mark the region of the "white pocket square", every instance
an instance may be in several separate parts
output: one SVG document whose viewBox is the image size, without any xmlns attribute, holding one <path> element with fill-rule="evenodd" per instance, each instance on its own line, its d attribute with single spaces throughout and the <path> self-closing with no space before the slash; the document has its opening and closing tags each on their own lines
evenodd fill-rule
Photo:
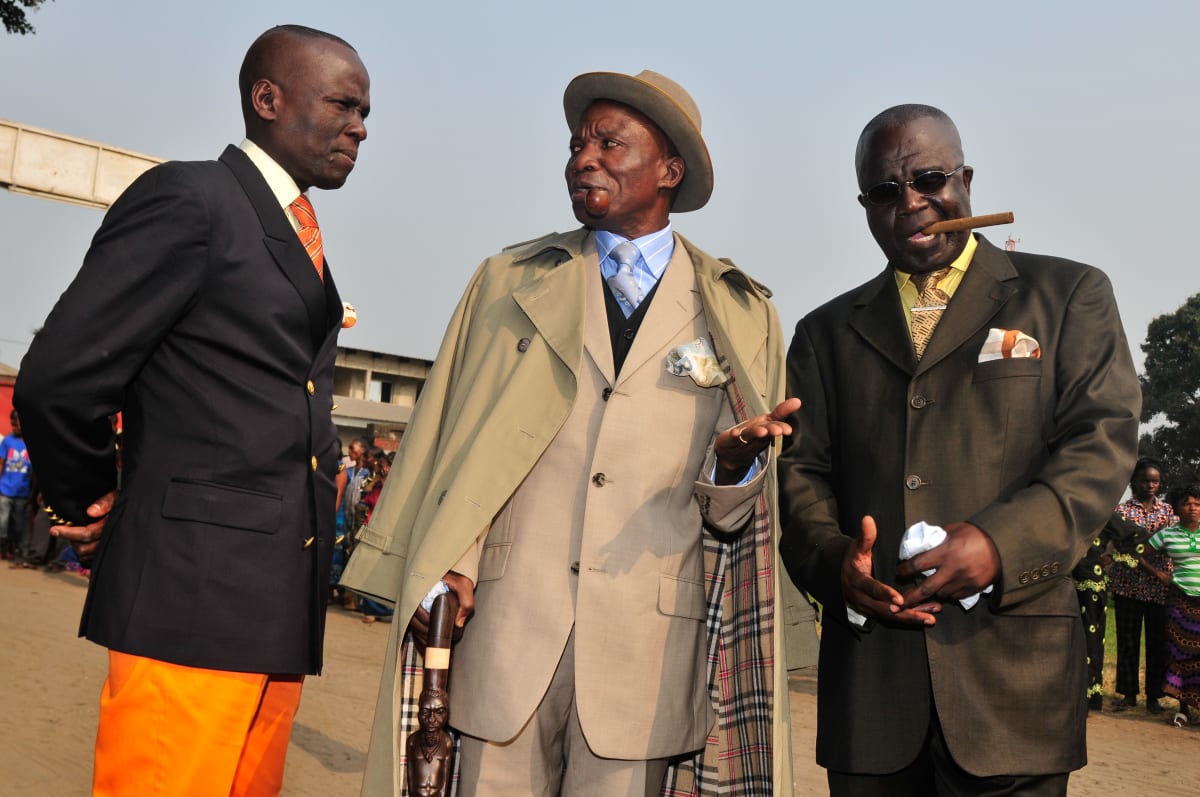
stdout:
<svg viewBox="0 0 1200 797">
<path fill-rule="evenodd" d="M 700 387 L 714 387 L 724 384 L 727 379 L 708 340 L 703 337 L 689 343 L 679 345 L 669 352 L 664 362 L 667 373 L 677 376 L 688 376 Z"/>
<path fill-rule="evenodd" d="M 998 328 L 991 328 L 987 338 L 979 352 L 978 363 L 1002 359 L 1041 358 L 1040 345 L 1036 339 L 1018 330 L 1009 330 Z"/>
</svg>

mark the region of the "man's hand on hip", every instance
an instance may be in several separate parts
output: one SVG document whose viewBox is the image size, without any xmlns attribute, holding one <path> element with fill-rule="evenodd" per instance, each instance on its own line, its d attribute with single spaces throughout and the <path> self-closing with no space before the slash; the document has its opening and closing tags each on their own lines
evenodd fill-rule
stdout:
<svg viewBox="0 0 1200 797">
<path fill-rule="evenodd" d="M 87 562 L 94 556 L 108 516 L 115 502 L 118 492 L 114 490 L 103 495 L 92 503 L 86 510 L 88 517 L 97 519 L 85 526 L 51 526 L 50 535 L 66 539 L 72 546 L 81 562 Z"/>
</svg>

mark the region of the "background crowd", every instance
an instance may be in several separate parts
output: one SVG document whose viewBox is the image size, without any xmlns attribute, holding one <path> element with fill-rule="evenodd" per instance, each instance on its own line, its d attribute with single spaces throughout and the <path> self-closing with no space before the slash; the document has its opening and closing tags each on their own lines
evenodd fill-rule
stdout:
<svg viewBox="0 0 1200 797">
<path fill-rule="evenodd" d="M 386 451 L 363 438 L 355 438 L 343 452 L 340 471 L 337 477 L 338 486 L 336 532 L 331 577 L 329 602 L 363 614 L 363 621 L 368 623 L 392 617 L 393 609 L 368 597 L 338 586 L 345 564 L 354 548 L 355 533 L 368 522 L 380 497 L 395 458 L 395 451 Z"/>
<path fill-rule="evenodd" d="M 1138 705 L 1139 675 L 1144 672 L 1144 705 L 1149 714 L 1163 714 L 1167 709 L 1160 700 L 1167 695 L 1180 703 L 1170 721 L 1181 727 L 1196 717 L 1194 711 L 1200 704 L 1200 485 L 1167 488 L 1161 463 L 1151 457 L 1137 461 L 1130 482 L 1130 497 L 1118 505 L 1106 526 L 1098 533 L 1087 554 L 1073 572 L 1088 642 L 1089 710 L 1103 710 L 1103 669 L 1107 595 L 1111 593 L 1115 616 L 1117 658 L 1115 692 L 1110 710 L 1122 711 Z M 1139 668 L 1144 641 L 1144 671 Z"/>
</svg>

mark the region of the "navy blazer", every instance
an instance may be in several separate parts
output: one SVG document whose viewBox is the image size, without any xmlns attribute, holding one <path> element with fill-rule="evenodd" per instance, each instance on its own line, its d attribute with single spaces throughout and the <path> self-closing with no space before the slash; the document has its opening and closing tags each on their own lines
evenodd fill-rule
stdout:
<svg viewBox="0 0 1200 797">
<path fill-rule="evenodd" d="M 76 277 L 54 307 L 22 363 L 14 397 L 45 498 L 54 514 L 76 525 L 86 523 L 86 506 L 118 483 L 108 416 L 123 412 L 122 486 L 96 555 L 79 633 L 111 649 L 190 666 L 267 673 L 319 673 L 334 524 L 338 448 L 331 416 L 334 360 L 343 307 L 327 265 L 323 284 L 281 207 L 258 170 L 241 150 L 229 146 L 218 161 L 165 163 L 140 176 L 109 210 Z"/>
</svg>

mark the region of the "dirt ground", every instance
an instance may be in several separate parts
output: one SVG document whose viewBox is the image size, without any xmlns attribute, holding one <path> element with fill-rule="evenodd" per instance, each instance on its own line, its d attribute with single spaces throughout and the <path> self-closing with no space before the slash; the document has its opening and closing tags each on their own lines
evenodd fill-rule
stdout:
<svg viewBox="0 0 1200 797">
<path fill-rule="evenodd" d="M 9 569 L 6 562 L 0 573 L 0 796 L 75 797 L 89 793 L 98 694 L 105 675 L 104 650 L 75 636 L 86 583 L 74 574 Z M 290 797 L 334 797 L 357 794 L 362 775 L 380 664 L 389 628 L 384 624 L 363 624 L 357 615 L 334 609 L 329 616 L 324 676 L 307 680 L 303 700 L 294 728 L 283 790 Z M 1177 730 L 1139 708 L 1117 714 L 1106 711 L 1089 719 L 1089 765 L 1071 778 L 1070 797 L 1200 794 L 1200 725 Z M 815 672 L 805 671 L 793 675 L 791 688 L 796 795 L 826 794 L 824 771 L 813 763 L 815 724 Z"/>
</svg>

